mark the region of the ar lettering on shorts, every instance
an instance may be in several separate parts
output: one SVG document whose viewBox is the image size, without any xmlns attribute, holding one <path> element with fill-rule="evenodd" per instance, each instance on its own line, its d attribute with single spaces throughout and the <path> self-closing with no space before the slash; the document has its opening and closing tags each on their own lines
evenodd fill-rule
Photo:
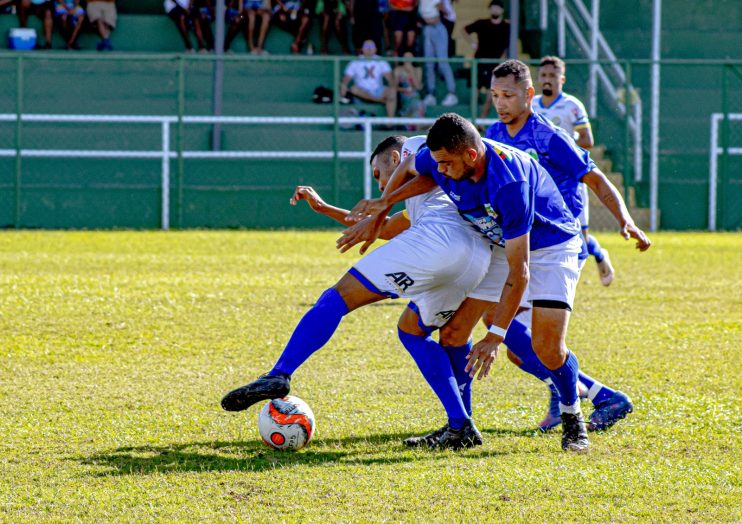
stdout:
<svg viewBox="0 0 742 524">
<path fill-rule="evenodd" d="M 385 274 L 385 276 L 392 280 L 402 291 L 406 291 L 408 288 L 414 284 L 414 280 L 407 275 L 406 273 L 402 272 L 393 273 Z"/>
<path fill-rule="evenodd" d="M 452 318 L 456 311 L 454 310 L 446 310 L 448 311 L 443 311 L 436 313 L 436 317 L 438 317 L 447 322 L 448 321 Z"/>
</svg>

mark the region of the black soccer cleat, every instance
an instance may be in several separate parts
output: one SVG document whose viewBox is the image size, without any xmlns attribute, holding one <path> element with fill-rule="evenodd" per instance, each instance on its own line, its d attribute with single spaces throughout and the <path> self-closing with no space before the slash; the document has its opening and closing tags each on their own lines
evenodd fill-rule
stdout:
<svg viewBox="0 0 742 524">
<path fill-rule="evenodd" d="M 286 375 L 272 375 L 264 374 L 256 380 L 246 385 L 236 389 L 225 395 L 221 401 L 222 408 L 227 411 L 242 411 L 259 401 L 286 397 L 290 390 L 290 376 Z"/>
<path fill-rule="evenodd" d="M 442 435 L 436 440 L 429 444 L 430 449 L 451 449 L 455 450 L 477 446 L 483 443 L 482 436 L 470 418 L 461 429 L 454 429 L 447 426 Z"/>
<path fill-rule="evenodd" d="M 561 413 L 562 425 L 562 449 L 566 451 L 583 452 L 587 451 L 589 444 L 587 431 L 583 415 L 580 411 L 576 414 L 565 413 Z"/>
<path fill-rule="evenodd" d="M 443 427 L 425 435 L 412 437 L 405 439 L 403 442 L 406 446 L 413 447 L 429 446 L 434 442 L 439 439 L 442 434 L 448 429 L 448 425 L 443 426 Z"/>
</svg>

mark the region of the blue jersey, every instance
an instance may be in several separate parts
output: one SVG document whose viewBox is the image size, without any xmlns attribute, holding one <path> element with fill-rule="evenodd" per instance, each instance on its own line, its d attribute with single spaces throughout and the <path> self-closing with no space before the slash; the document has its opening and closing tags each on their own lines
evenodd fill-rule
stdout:
<svg viewBox="0 0 742 524">
<path fill-rule="evenodd" d="M 431 176 L 456 205 L 460 214 L 495 244 L 502 246 L 507 239 L 516 238 L 530 231 L 530 249 L 534 250 L 563 243 L 579 233 L 579 224 L 564 202 L 552 178 L 528 154 L 484 138 L 487 165 L 485 175 L 477 182 L 467 179 L 456 181 L 441 174 L 427 147 L 422 147 L 416 155 L 415 168 L 421 175 Z"/>
<path fill-rule="evenodd" d="M 586 203 L 583 196 L 580 186 L 581 181 L 585 174 L 597 168 L 587 152 L 578 146 L 574 140 L 563 130 L 555 126 L 546 118 L 540 114 L 534 113 L 515 137 L 510 137 L 507 130 L 507 126 L 501 122 L 496 122 L 485 133 L 486 137 L 512 146 L 526 152 L 536 159 L 553 178 L 567 205 L 575 217 L 579 217 Z"/>
</svg>

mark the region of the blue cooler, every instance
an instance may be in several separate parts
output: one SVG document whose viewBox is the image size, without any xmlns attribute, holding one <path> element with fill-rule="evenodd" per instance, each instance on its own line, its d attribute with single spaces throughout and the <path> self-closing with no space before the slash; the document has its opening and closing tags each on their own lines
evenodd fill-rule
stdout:
<svg viewBox="0 0 742 524">
<path fill-rule="evenodd" d="M 32 28 L 13 28 L 9 30 L 8 37 L 8 46 L 10 49 L 21 50 L 32 50 L 36 44 L 37 38 L 36 30 Z"/>
</svg>

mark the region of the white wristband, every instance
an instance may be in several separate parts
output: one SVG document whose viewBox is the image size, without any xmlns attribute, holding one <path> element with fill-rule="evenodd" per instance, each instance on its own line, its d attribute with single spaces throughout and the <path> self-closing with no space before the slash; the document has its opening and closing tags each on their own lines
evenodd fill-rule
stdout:
<svg viewBox="0 0 742 524">
<path fill-rule="evenodd" d="M 489 332 L 495 335 L 499 336 L 504 339 L 506 335 L 507 331 L 507 329 L 497 326 L 493 324 L 488 329 Z"/>
</svg>

